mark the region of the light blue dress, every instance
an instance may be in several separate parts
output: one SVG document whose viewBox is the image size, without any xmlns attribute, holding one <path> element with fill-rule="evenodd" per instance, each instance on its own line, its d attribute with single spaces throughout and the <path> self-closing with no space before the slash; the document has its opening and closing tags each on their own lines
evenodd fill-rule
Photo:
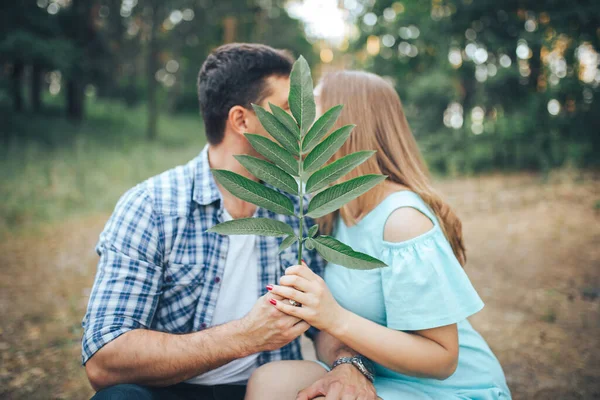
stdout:
<svg viewBox="0 0 600 400">
<path fill-rule="evenodd" d="M 446 380 L 410 377 L 376 364 L 375 385 L 378 395 L 385 400 L 440 399 L 511 399 L 501 366 L 485 341 L 472 327 L 466 318 L 481 310 L 483 303 L 456 258 L 438 223 L 436 216 L 416 193 L 408 191 L 399 191 L 388 196 L 378 206 L 352 227 L 347 227 L 342 219 L 338 218 L 335 237 L 356 250 L 381 259 L 388 267 L 365 271 L 348 269 L 330 262 L 325 269 L 325 281 L 339 304 L 350 311 L 379 324 L 396 330 L 409 331 L 428 329 L 456 323 L 458 327 L 459 343 L 459 360 L 456 372 Z M 428 232 L 408 241 L 395 243 L 383 241 L 383 229 L 388 216 L 395 210 L 402 207 L 413 207 L 432 220 L 434 227 Z"/>
</svg>

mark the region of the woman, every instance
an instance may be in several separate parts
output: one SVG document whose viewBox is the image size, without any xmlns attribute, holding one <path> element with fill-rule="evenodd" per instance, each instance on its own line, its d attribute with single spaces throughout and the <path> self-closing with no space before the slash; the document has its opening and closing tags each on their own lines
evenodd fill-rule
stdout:
<svg viewBox="0 0 600 400">
<path fill-rule="evenodd" d="M 321 111 L 338 104 L 345 104 L 338 125 L 355 123 L 358 127 L 334 157 L 336 159 L 360 150 L 377 150 L 376 154 L 343 179 L 373 173 L 389 175 L 387 181 L 319 221 L 321 232 L 333 232 L 336 238 L 357 250 L 381 259 L 388 267 L 372 270 L 352 270 L 330 263 L 325 270 L 324 281 L 304 266 L 291 266 L 278 284 L 267 288 L 277 295 L 302 303 L 302 307 L 293 307 L 281 301 L 274 301 L 274 306 L 283 312 L 300 318 L 337 339 L 375 363 L 375 387 L 378 395 L 385 400 L 402 399 L 510 399 L 510 394 L 500 365 L 484 340 L 471 326 L 466 318 L 481 310 L 484 305 L 463 270 L 466 258 L 460 221 L 430 186 L 427 170 L 405 117 L 400 100 L 394 89 L 381 78 L 370 73 L 345 71 L 328 74 L 321 82 L 317 99 Z M 294 399 L 298 390 L 308 386 L 326 373 L 327 368 L 311 361 L 281 361 L 261 367 L 249 383 L 247 399 Z"/>
</svg>

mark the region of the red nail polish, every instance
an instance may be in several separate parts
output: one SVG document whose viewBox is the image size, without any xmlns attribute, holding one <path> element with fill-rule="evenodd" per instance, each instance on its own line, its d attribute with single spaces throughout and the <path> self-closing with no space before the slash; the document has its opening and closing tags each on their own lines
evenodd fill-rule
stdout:
<svg viewBox="0 0 600 400">
<path fill-rule="evenodd" d="M 269 291 L 273 290 L 273 286 L 272 285 L 268 285 L 267 284 L 266 289 Z"/>
<path fill-rule="evenodd" d="M 278 302 L 274 299 L 270 299 L 269 301 L 272 305 L 276 305 L 277 303 Z"/>
<path fill-rule="evenodd" d="M 306 264 L 305 260 L 302 259 L 302 261 L 301 259 L 302 263 Z"/>
</svg>

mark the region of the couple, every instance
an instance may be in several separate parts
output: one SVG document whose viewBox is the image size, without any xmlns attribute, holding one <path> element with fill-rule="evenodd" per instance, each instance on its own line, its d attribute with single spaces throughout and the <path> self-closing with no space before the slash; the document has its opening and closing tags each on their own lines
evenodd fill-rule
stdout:
<svg viewBox="0 0 600 400">
<path fill-rule="evenodd" d="M 466 319 L 484 306 L 462 268 L 466 260 L 459 219 L 432 189 L 428 174 L 394 89 L 381 78 L 365 72 L 339 72 L 326 75 L 316 88 L 317 114 L 337 104 L 345 104 L 337 126 L 354 123 L 358 126 L 333 159 L 361 150 L 378 152 L 347 177 L 373 173 L 389 175 L 387 181 L 318 222 L 321 233 L 328 233 L 357 250 L 374 256 L 389 264 L 386 268 L 362 271 L 325 263 L 314 250 L 305 252 L 303 265 L 297 265 L 297 245 L 277 254 L 281 238 L 258 236 L 225 236 L 205 231 L 223 221 L 251 216 L 277 219 L 299 228 L 295 218 L 276 214 L 236 198 L 217 184 L 209 168 L 227 169 L 252 178 L 233 156 L 239 154 L 257 155 L 243 134 L 249 132 L 269 136 L 252 110 L 251 102 L 268 108 L 269 102 L 287 110 L 292 59 L 287 53 L 263 45 L 229 44 L 216 49 L 206 60 L 199 74 L 198 92 L 208 143 L 196 159 L 139 184 L 122 196 L 98 241 L 99 265 L 84 322 L 83 361 L 91 385 L 98 391 L 93 399 L 320 399 L 510 399 L 501 366 L 485 342 Z M 300 335 L 305 334 L 314 341 L 320 361 L 301 361 Z M 316 222 L 306 218 L 305 233 Z M 302 307 L 291 306 L 289 300 L 300 302 Z"/>
</svg>

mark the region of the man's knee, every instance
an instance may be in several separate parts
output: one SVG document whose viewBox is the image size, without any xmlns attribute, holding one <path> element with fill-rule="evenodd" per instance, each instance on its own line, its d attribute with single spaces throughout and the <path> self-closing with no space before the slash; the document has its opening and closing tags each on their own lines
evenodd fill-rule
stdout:
<svg viewBox="0 0 600 400">
<path fill-rule="evenodd" d="M 96 393 L 91 400 L 124 400 L 128 399 L 137 400 L 152 400 L 156 397 L 154 397 L 151 389 L 141 386 L 133 384 L 121 384 L 103 389 Z"/>
</svg>

